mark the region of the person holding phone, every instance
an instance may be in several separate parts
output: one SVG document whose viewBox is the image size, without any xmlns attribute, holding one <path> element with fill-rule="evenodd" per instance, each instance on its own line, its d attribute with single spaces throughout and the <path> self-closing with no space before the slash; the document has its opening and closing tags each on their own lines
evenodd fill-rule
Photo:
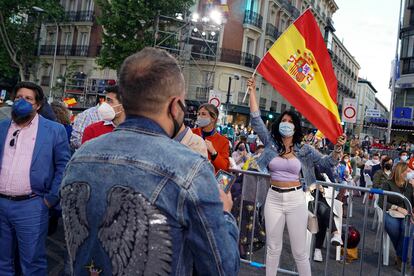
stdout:
<svg viewBox="0 0 414 276">
<path fill-rule="evenodd" d="M 266 148 L 256 162 L 262 171 L 269 171 L 271 176 L 271 185 L 267 195 L 264 213 L 265 218 L 267 251 L 266 260 L 266 275 L 276 275 L 282 248 L 284 227 L 287 223 L 292 252 L 300 276 L 306 276 L 311 275 L 311 270 L 306 242 L 308 208 L 306 204 L 304 191 L 300 181 L 301 171 L 304 177 L 305 185 L 309 186 L 316 181 L 314 167 L 316 163 L 323 167 L 332 168 L 337 165 L 342 153 L 342 147 L 346 141 L 345 136 L 339 137 L 334 150 L 330 155 L 323 155 L 311 146 L 306 144 L 302 144 L 303 136 L 299 117 L 294 111 L 285 111 L 273 122 L 270 134 L 261 118 L 256 98 L 256 83 L 254 78 L 249 78 L 248 83 L 250 98 L 251 124 Z"/>
</svg>

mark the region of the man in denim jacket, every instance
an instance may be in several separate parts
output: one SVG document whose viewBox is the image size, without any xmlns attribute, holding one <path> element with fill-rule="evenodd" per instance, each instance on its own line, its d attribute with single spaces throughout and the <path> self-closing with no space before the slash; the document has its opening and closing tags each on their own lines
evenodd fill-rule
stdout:
<svg viewBox="0 0 414 276">
<path fill-rule="evenodd" d="M 230 213 L 232 205 L 231 196 L 219 190 L 212 166 L 208 160 L 172 139 L 178 132 L 184 120 L 185 106 L 184 80 L 176 60 L 166 52 L 152 48 L 145 49 L 125 59 L 120 71 L 120 87 L 123 97 L 123 105 L 127 116 L 126 120 L 111 133 L 99 137 L 82 146 L 74 155 L 67 168 L 61 190 L 63 216 L 70 267 L 74 275 L 89 275 L 94 272 L 103 275 L 193 275 L 237 275 L 239 267 L 238 230 L 234 219 Z"/>
</svg>

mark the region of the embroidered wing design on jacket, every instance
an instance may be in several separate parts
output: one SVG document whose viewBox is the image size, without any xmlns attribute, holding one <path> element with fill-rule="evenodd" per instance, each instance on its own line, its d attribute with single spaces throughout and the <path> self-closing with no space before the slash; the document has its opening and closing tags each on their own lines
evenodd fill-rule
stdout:
<svg viewBox="0 0 414 276">
<path fill-rule="evenodd" d="M 70 264 L 72 265 L 76 257 L 76 254 L 80 246 L 86 239 L 89 235 L 88 221 L 86 215 L 86 206 L 90 196 L 90 188 L 89 184 L 81 182 L 77 182 L 65 186 L 60 190 L 61 197 L 62 217 L 65 230 L 65 237 L 68 249 Z"/>
<path fill-rule="evenodd" d="M 169 275 L 171 271 L 172 251 L 172 244 L 166 216 L 161 213 L 156 207 L 152 205 L 140 194 L 136 192 L 131 188 L 122 186 L 114 186 L 109 192 L 108 196 L 106 213 L 100 229 L 98 233 L 98 237 L 104 249 L 108 255 L 111 261 L 113 275 Z"/>
</svg>

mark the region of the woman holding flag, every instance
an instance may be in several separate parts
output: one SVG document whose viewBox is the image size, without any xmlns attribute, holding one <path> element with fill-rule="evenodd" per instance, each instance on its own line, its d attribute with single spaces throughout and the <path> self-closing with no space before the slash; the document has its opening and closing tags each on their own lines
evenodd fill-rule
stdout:
<svg viewBox="0 0 414 276">
<path fill-rule="evenodd" d="M 248 81 L 248 88 L 250 95 L 251 125 L 265 146 L 264 151 L 257 161 L 260 169 L 264 171 L 268 170 L 271 176 L 271 186 L 268 192 L 265 206 L 266 242 L 267 246 L 266 267 L 266 275 L 275 275 L 279 264 L 283 241 L 283 232 L 285 224 L 287 224 L 292 251 L 300 276 L 307 276 L 312 274 L 306 244 L 308 209 L 306 205 L 304 189 L 316 181 L 314 165 L 318 163 L 321 167 L 334 168 L 342 156 L 342 147 L 347 139 L 343 136 L 339 137 L 334 151 L 329 155 L 324 156 L 311 146 L 301 143 L 303 138 L 299 116 L 294 112 L 285 110 L 272 126 L 270 134 L 261 118 L 256 99 L 256 86 L 255 79 L 251 77 Z M 304 176 L 304 188 L 300 181 L 300 175 Z"/>
</svg>

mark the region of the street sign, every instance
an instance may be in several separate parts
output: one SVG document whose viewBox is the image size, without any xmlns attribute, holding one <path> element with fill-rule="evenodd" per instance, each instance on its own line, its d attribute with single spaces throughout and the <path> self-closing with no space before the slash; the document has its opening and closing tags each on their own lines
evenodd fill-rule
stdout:
<svg viewBox="0 0 414 276">
<path fill-rule="evenodd" d="M 377 118 L 381 117 L 381 113 L 380 110 L 374 109 L 367 109 L 365 113 L 365 116 L 368 117 L 373 117 Z"/>
<path fill-rule="evenodd" d="M 357 111 L 356 107 L 357 105 L 356 100 L 351 98 L 344 98 L 343 104 L 342 115 L 342 121 L 345 122 L 352 123 L 356 123 Z"/>
<path fill-rule="evenodd" d="M 411 107 L 396 107 L 394 110 L 394 118 L 403 119 L 407 119 L 411 120 L 412 118 L 412 113 L 413 111 Z"/>
<path fill-rule="evenodd" d="M 214 105 L 218 108 L 220 107 L 221 103 L 221 98 L 220 100 L 221 95 L 220 93 L 214 90 L 210 90 L 209 97 L 208 103 L 209 101 L 209 103 Z"/>
</svg>

